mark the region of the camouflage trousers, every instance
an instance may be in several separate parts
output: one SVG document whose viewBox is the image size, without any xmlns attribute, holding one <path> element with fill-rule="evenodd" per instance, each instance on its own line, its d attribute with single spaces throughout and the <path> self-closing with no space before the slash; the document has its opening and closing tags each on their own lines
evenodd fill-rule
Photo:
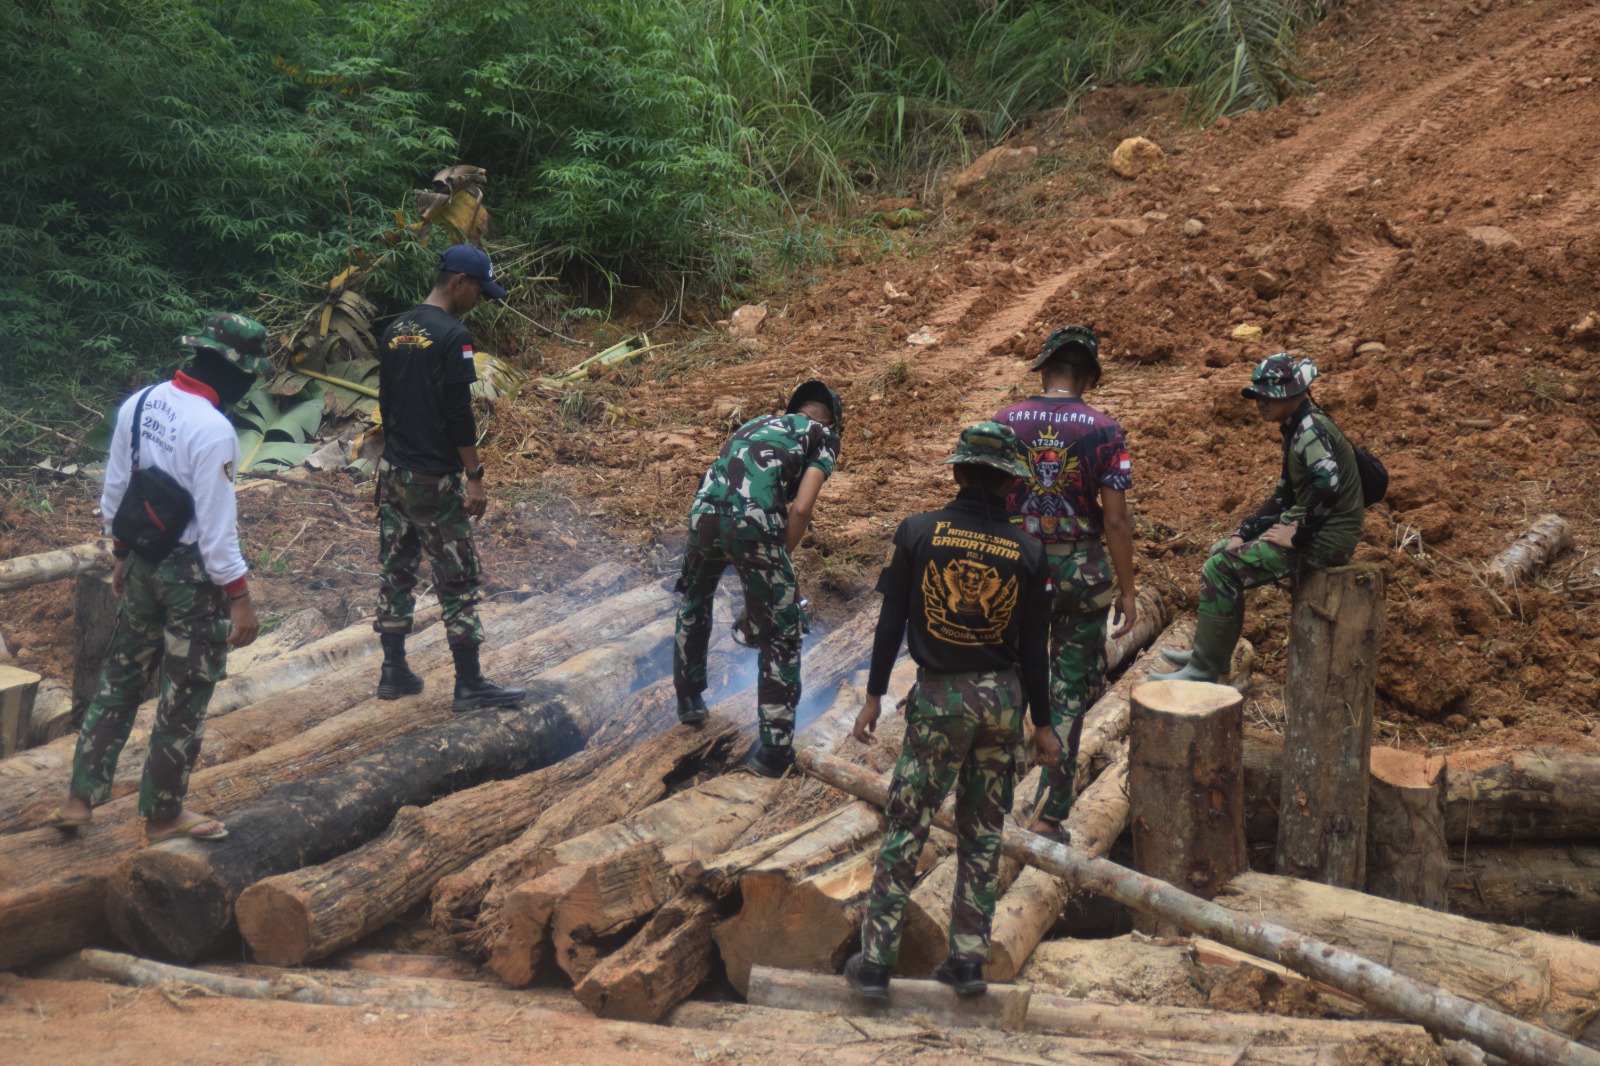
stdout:
<svg viewBox="0 0 1600 1066">
<path fill-rule="evenodd" d="M 692 527 L 677 588 L 682 597 L 677 619 L 674 658 L 674 685 L 679 695 L 697 695 L 707 688 L 706 661 L 711 632 L 714 593 L 727 566 L 733 566 L 742 584 L 746 610 L 758 652 L 758 708 L 761 742 L 768 745 L 785 746 L 791 744 L 800 693 L 802 616 L 791 558 L 783 542 L 737 538 L 729 526 L 707 516 Z"/>
<path fill-rule="evenodd" d="M 465 487 L 463 474 L 433 476 L 386 465 L 379 474 L 378 498 L 381 582 L 373 628 L 380 633 L 406 634 L 412 631 L 418 570 L 425 554 L 430 563 L 448 642 L 452 645 L 477 645 L 483 642 L 483 629 L 477 613 L 481 566 L 471 538 L 471 527 L 465 508 Z"/>
<path fill-rule="evenodd" d="M 953 784 L 956 790 L 957 876 L 950 923 L 949 954 L 960 961 L 987 961 L 990 930 L 996 904 L 1002 822 L 1012 803 L 1017 752 L 1021 742 L 1023 692 L 1015 671 L 941 675 L 919 671 L 919 679 L 907 699 L 905 740 L 895 770 L 885 811 L 890 824 L 881 843 L 862 926 L 862 951 L 867 961 L 892 967 L 898 956 L 901 925 L 933 816 Z"/>
<path fill-rule="evenodd" d="M 1052 605 L 1050 643 L 1051 647 L 1050 694 L 1052 727 L 1062 745 L 1062 757 L 1055 766 L 1045 767 L 1039 783 L 1044 802 L 1039 817 L 1057 825 L 1068 816 L 1074 797 L 1074 778 L 1084 714 L 1103 692 L 1106 667 L 1105 639 L 1108 610 L 1116 595 L 1112 567 L 1103 541 L 1097 538 L 1048 548 L 1047 560 L 1055 593 Z"/>
<path fill-rule="evenodd" d="M 160 670 L 160 695 L 139 794 L 138 813 L 148 819 L 169 820 L 181 813 L 190 773 L 201 749 L 205 712 L 216 682 L 224 677 L 231 624 L 226 593 L 207 576 L 196 547 L 183 544 L 160 563 L 151 563 L 134 554 L 127 561 L 125 593 L 96 693 L 88 708 L 76 746 L 70 792 L 96 806 L 109 799 L 119 757 L 132 729 L 141 697 L 153 670 Z"/>
<path fill-rule="evenodd" d="M 1299 554 L 1259 540 L 1251 540 L 1230 550 L 1224 541 L 1215 546 L 1203 565 L 1197 609 L 1199 613 L 1220 617 L 1242 617 L 1244 609 L 1244 593 L 1249 589 L 1275 583 L 1298 572 Z"/>
</svg>

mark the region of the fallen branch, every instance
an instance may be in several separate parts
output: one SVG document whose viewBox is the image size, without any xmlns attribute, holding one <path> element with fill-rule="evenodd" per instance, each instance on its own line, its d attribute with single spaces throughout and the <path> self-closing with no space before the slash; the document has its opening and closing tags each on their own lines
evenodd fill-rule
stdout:
<svg viewBox="0 0 1600 1066">
<path fill-rule="evenodd" d="M 1192 931 L 1282 964 L 1439 1033 L 1468 1040 L 1513 1062 L 1527 1066 L 1600 1066 L 1600 1053 L 1533 1025 L 1410 978 L 1324 942 L 1314 940 L 1285 927 L 1247 918 L 1104 859 L 1092 858 L 1027 831 L 1007 829 L 1002 846 L 1005 853 L 1135 909 L 1160 916 Z M 887 801 L 887 781 L 841 760 L 809 751 L 798 757 L 803 771 L 881 808 Z M 953 829 L 953 820 L 941 810 L 934 822 Z"/>
<path fill-rule="evenodd" d="M 1506 587 L 1517 587 L 1527 584 L 1561 553 L 1572 546 L 1573 540 L 1569 524 L 1558 515 L 1549 514 L 1538 517 L 1515 541 L 1488 564 L 1487 573 Z"/>
<path fill-rule="evenodd" d="M 79 955 L 81 962 L 92 972 L 134 987 L 155 987 L 176 986 L 200 989 L 208 993 L 233 998 L 261 1000 L 284 1000 L 308 1004 L 340 1006 L 364 1006 L 383 1005 L 412 1009 L 453 1007 L 452 1003 L 425 994 L 381 995 L 366 994 L 329 987 L 307 976 L 296 974 L 273 980 L 251 979 L 159 963 L 124 954 L 96 949 L 85 949 Z"/>
</svg>

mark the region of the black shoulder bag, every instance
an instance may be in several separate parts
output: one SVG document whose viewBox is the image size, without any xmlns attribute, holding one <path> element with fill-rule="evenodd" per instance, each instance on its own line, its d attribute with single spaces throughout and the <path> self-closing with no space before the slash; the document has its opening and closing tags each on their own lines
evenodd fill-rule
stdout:
<svg viewBox="0 0 1600 1066">
<path fill-rule="evenodd" d="M 158 469 L 142 469 L 140 463 L 142 410 L 152 386 L 141 393 L 135 407 L 131 425 L 132 471 L 128 486 L 112 522 L 113 535 L 146 561 L 159 562 L 167 557 L 177 545 L 182 532 L 194 516 L 194 502 L 189 492 L 167 473 Z"/>
<path fill-rule="evenodd" d="M 1383 463 L 1369 451 L 1352 443 L 1351 444 L 1359 474 L 1362 491 L 1364 506 L 1369 507 L 1384 500 L 1389 482 L 1389 474 Z"/>
</svg>

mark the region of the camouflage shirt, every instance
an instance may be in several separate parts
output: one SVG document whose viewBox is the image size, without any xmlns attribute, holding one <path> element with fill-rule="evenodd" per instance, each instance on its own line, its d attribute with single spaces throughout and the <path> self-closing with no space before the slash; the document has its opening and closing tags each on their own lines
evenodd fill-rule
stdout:
<svg viewBox="0 0 1600 1066">
<path fill-rule="evenodd" d="M 830 476 L 837 460 L 840 443 L 838 436 L 828 427 L 801 414 L 760 416 L 747 422 L 732 435 L 703 478 L 690 510 L 691 527 L 702 517 L 713 516 L 731 520 L 733 535 L 741 539 L 783 540 L 786 535 L 789 503 L 793 500 L 805 471 L 814 468 Z"/>
<path fill-rule="evenodd" d="M 1283 423 L 1283 471 L 1272 495 L 1239 528 L 1238 535 L 1247 541 L 1258 538 L 1275 524 L 1298 524 L 1294 547 L 1317 562 L 1346 562 L 1362 535 L 1364 504 L 1359 473 L 1351 445 L 1326 413 L 1308 399 Z"/>
</svg>

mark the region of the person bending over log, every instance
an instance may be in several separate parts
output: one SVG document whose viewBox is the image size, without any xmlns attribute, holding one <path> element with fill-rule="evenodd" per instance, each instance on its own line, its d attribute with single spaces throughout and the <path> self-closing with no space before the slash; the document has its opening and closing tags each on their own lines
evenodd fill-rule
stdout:
<svg viewBox="0 0 1600 1066">
<path fill-rule="evenodd" d="M 690 725 L 705 721 L 709 713 L 703 698 L 714 594 L 725 568 L 732 565 L 744 586 L 745 607 L 736 628 L 759 649 L 758 708 L 761 741 L 746 765 L 761 776 L 780 777 L 794 764 L 792 741 L 800 687 L 803 610 L 798 594 L 791 557 L 809 526 L 817 496 L 838 460 L 843 421 L 840 395 L 821 381 L 809 379 L 792 392 L 785 414 L 758 416 L 736 430 L 705 474 L 690 509 L 688 539 L 677 590 L 682 596 L 676 629 L 674 680 L 680 721 Z"/>
<path fill-rule="evenodd" d="M 1050 615 L 1050 695 L 1052 727 L 1065 748 L 1063 757 L 1040 777 L 1040 788 L 1046 799 L 1031 830 L 1056 838 L 1073 802 L 1074 776 L 1084 715 L 1105 689 L 1107 607 L 1120 619 L 1117 638 L 1130 631 L 1138 619 L 1131 526 L 1125 496 L 1131 485 L 1131 464 L 1122 428 L 1115 420 L 1085 403 L 1082 394 L 1099 383 L 1098 338 L 1087 326 L 1067 326 L 1052 331 L 1031 368 L 1042 373 L 1041 393 L 1002 409 L 994 419 L 1016 431 L 1029 473 L 1006 497 L 1011 520 L 1043 543 L 1054 591 Z"/>
<path fill-rule="evenodd" d="M 487 501 L 469 390 L 476 377 L 472 334 L 458 321 L 485 297 L 503 301 L 507 291 L 495 282 L 488 254 L 471 245 L 455 245 L 443 252 L 433 288 L 423 304 L 395 318 L 379 346 L 379 402 L 386 439 L 377 482 L 381 581 L 374 623 L 385 654 L 376 695 L 386 701 L 423 692 L 423 681 L 406 663 L 405 638 L 412 630 L 417 570 L 425 554 L 430 562 L 455 671 L 452 712 L 519 704 L 524 690 L 502 687 L 484 678 L 479 665 L 483 630 L 477 611 L 481 566 L 472 539 L 471 519 L 484 515 Z"/>
<path fill-rule="evenodd" d="M 1162 652 L 1178 668 L 1149 675 L 1153 681 L 1188 680 L 1215 681 L 1228 674 L 1233 649 L 1243 629 L 1245 590 L 1296 576 L 1302 567 L 1332 567 L 1348 562 L 1362 534 L 1364 502 L 1360 474 L 1352 446 L 1325 411 L 1316 404 L 1309 391 L 1318 371 L 1309 359 L 1294 360 L 1288 353 L 1276 353 L 1259 362 L 1241 395 L 1255 401 L 1262 420 L 1280 425 L 1283 443 L 1281 474 L 1273 493 L 1239 528 L 1236 534 L 1214 545 L 1202 568 L 1195 634 L 1191 650 Z"/>
<path fill-rule="evenodd" d="M 181 836 L 214 842 L 228 836 L 223 822 L 183 808 L 189 776 L 201 749 L 205 712 L 216 682 L 224 677 L 228 647 L 248 646 L 259 632 L 238 531 L 234 478 L 240 456 L 237 435 L 223 408 L 239 402 L 269 365 L 264 355 L 265 327 L 241 314 L 217 314 L 198 332 L 178 340 L 194 350 L 191 363 L 171 379 L 125 399 L 117 413 L 101 500 L 106 533 L 115 537 L 112 588 L 121 603 L 108 655 L 76 745 L 68 799 L 49 819 L 57 828 L 76 829 L 91 824 L 93 806 L 109 800 L 119 755 L 129 736 L 150 671 L 160 655 L 160 696 L 138 800 L 149 843 Z"/>
<path fill-rule="evenodd" d="M 1050 593 L 1043 545 L 1008 521 L 1002 497 L 1029 472 L 1011 428 L 993 421 L 967 427 L 950 459 L 959 493 L 946 508 L 909 517 L 899 525 L 877 587 L 883 596 L 864 705 L 853 728 L 857 740 L 871 744 L 888 680 L 904 636 L 919 670 L 907 699 L 905 739 L 895 768 L 885 812 L 888 819 L 862 924 L 862 948 L 846 962 L 845 976 L 858 995 L 883 999 L 898 955 L 900 929 L 930 824 L 946 793 L 955 785 L 959 855 L 947 957 L 934 976 L 965 996 L 986 991 L 983 972 L 996 900 L 1002 821 L 1012 803 L 1024 704 L 1029 705 L 1040 763 L 1053 766 L 1062 747 L 1051 725 L 1047 632 Z"/>
</svg>

